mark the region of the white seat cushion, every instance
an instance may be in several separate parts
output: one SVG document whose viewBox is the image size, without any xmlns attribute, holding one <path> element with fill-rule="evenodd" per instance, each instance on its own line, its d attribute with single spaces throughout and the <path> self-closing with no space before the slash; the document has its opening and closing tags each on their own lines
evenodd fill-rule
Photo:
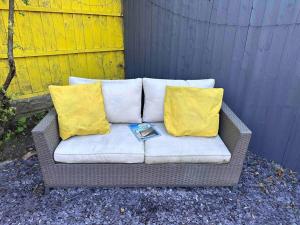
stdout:
<svg viewBox="0 0 300 225">
<path fill-rule="evenodd" d="M 230 162 L 231 154 L 219 136 L 214 137 L 210 138 L 204 137 L 175 137 L 168 134 L 165 128 L 163 123 L 153 123 L 154 127 L 162 135 L 157 137 L 150 139 L 145 142 L 145 161 L 147 164 L 164 163 L 225 163 Z"/>
<path fill-rule="evenodd" d="M 58 162 L 67 163 L 144 163 L 144 143 L 137 140 L 130 130 L 127 124 L 111 124 L 111 133 L 104 135 L 99 135 L 77 136 L 71 138 L 60 142 L 54 153 L 54 160 Z"/>
<path fill-rule="evenodd" d="M 119 80 L 101 80 L 102 85 L 102 89 L 105 107 L 106 115 L 109 122 L 114 123 L 139 123 L 142 121 L 141 116 L 142 92 L 142 78 L 137 79 Z M 69 85 L 79 84 L 92 83 L 96 82 L 100 80 L 94 79 L 90 79 L 75 77 L 69 77 Z"/>
<path fill-rule="evenodd" d="M 185 86 L 203 88 L 213 88 L 215 83 L 215 79 L 192 80 L 177 80 L 161 79 L 143 78 L 143 86 L 145 97 L 143 112 L 143 122 L 160 122 L 164 121 L 164 104 L 165 92 L 166 86 Z"/>
</svg>

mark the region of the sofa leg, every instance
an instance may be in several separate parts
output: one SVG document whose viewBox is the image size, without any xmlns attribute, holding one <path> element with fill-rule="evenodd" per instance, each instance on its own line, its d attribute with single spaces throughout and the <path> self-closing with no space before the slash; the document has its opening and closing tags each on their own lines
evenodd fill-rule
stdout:
<svg viewBox="0 0 300 225">
<path fill-rule="evenodd" d="M 44 195 L 48 195 L 50 192 L 50 187 L 45 186 L 44 191 Z"/>
</svg>

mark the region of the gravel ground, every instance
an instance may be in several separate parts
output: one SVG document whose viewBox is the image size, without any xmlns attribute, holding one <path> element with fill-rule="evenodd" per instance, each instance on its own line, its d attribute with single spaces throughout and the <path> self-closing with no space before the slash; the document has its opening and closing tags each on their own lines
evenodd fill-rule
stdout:
<svg viewBox="0 0 300 225">
<path fill-rule="evenodd" d="M 280 167 L 257 156 L 249 153 L 246 160 L 242 176 L 239 185 L 235 187 L 213 188 L 100 188 L 96 189 L 82 188 L 54 189 L 47 195 L 42 195 L 43 187 L 39 164 L 36 157 L 26 161 L 17 160 L 0 166 L 0 224 L 127 224 L 265 224 L 300 224 L 300 184 L 296 174 L 288 170 L 284 170 Z"/>
</svg>

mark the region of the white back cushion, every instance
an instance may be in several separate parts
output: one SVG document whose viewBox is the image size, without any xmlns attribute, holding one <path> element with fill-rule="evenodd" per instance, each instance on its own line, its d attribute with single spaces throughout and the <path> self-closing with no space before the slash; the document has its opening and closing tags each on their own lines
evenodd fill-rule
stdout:
<svg viewBox="0 0 300 225">
<path fill-rule="evenodd" d="M 173 80 L 161 79 L 143 78 L 143 86 L 145 97 L 143 112 L 143 122 L 160 122 L 164 120 L 164 102 L 165 92 L 166 86 L 185 86 L 203 88 L 213 88 L 215 83 L 215 79 L 192 80 Z"/>
<path fill-rule="evenodd" d="M 141 123 L 141 108 L 142 86 L 142 79 L 138 78 L 139 79 L 117 80 L 101 80 L 102 84 L 102 89 L 104 100 L 106 114 L 109 121 L 113 123 Z M 99 81 L 100 80 L 74 77 L 69 77 L 69 85 L 91 83 Z"/>
</svg>

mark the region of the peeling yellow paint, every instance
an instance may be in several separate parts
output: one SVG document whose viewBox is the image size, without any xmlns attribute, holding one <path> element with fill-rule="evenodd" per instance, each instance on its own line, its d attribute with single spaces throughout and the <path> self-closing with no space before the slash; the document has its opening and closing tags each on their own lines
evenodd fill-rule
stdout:
<svg viewBox="0 0 300 225">
<path fill-rule="evenodd" d="M 15 23 L 15 46 L 14 51 L 17 70 L 17 75 L 9 89 L 9 94 L 14 98 L 26 98 L 41 95 L 48 93 L 48 85 L 53 84 L 58 84 L 62 85 L 67 84 L 69 75 L 91 78 L 114 79 L 124 79 L 124 55 L 122 5 L 121 0 L 29 0 L 30 5 L 26 5 L 20 0 L 16 0 Z M 4 0 L 4 4 L 0 4 L 0 81 L 2 84 L 8 72 L 7 61 L 7 45 L 6 47 L 7 38 L 8 0 Z"/>
</svg>

